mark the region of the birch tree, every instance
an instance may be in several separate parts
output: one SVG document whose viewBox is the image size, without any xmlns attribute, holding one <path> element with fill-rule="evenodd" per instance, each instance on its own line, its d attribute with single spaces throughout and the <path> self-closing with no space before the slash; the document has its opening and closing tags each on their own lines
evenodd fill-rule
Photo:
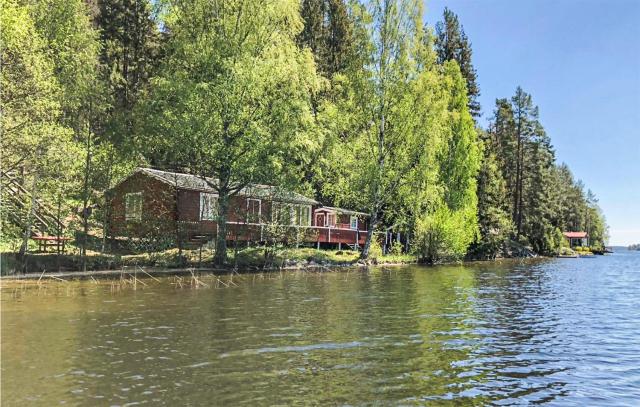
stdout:
<svg viewBox="0 0 640 407">
<path fill-rule="evenodd" d="M 343 93 L 336 103 L 330 122 L 337 127 L 331 132 L 339 134 L 341 139 L 334 150 L 334 182 L 328 183 L 329 195 L 335 196 L 337 202 L 361 208 L 369 214 L 369 227 L 361 258 L 368 259 L 375 231 L 382 222 L 385 214 L 393 212 L 398 216 L 405 214 L 410 206 L 402 205 L 402 196 L 416 192 L 415 186 L 434 172 L 434 154 L 441 142 L 444 130 L 443 122 L 446 109 L 446 95 L 439 81 L 439 75 L 435 68 L 435 54 L 422 26 L 422 2 L 405 0 L 401 1 L 382 0 L 370 2 L 354 13 L 356 24 L 355 31 L 360 67 L 334 79 L 336 88 Z"/>
</svg>

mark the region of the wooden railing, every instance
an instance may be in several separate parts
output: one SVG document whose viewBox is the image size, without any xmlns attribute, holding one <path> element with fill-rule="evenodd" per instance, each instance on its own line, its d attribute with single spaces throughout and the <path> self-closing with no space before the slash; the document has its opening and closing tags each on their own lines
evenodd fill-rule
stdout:
<svg viewBox="0 0 640 407">
<path fill-rule="evenodd" d="M 230 240 L 251 240 L 260 241 L 266 239 L 269 230 L 268 228 L 278 227 L 296 229 L 302 232 L 307 231 L 311 233 L 304 233 L 304 241 L 309 242 L 357 244 L 362 244 L 366 235 L 366 231 L 361 230 L 351 229 L 350 224 L 338 224 L 334 227 L 326 226 L 279 225 L 262 223 L 248 223 L 231 221 L 227 223 L 227 238 Z M 180 228 L 185 233 L 189 235 L 202 234 L 206 233 L 211 234 L 215 234 L 216 228 L 211 226 L 203 227 L 203 223 L 196 221 L 179 221 Z"/>
</svg>

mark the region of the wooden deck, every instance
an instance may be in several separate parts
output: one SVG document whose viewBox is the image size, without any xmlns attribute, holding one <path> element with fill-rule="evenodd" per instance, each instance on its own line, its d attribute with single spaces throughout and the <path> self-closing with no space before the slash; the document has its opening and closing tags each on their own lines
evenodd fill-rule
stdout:
<svg viewBox="0 0 640 407">
<path fill-rule="evenodd" d="M 227 240 L 262 242 L 267 241 L 274 234 L 282 234 L 285 242 L 291 243 L 297 239 L 299 243 L 318 243 L 354 245 L 364 245 L 366 238 L 367 231 L 351 229 L 348 224 L 338 224 L 334 227 L 324 226 L 283 226 L 271 224 L 257 224 L 234 222 L 227 222 Z M 180 222 L 184 234 L 190 237 L 208 235 L 212 238 L 216 233 L 216 227 L 215 223 L 204 224 L 200 222 Z"/>
</svg>

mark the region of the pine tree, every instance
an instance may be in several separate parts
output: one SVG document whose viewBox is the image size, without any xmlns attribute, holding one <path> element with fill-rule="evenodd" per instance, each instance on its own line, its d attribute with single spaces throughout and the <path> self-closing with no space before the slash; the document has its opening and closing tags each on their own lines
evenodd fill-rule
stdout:
<svg viewBox="0 0 640 407">
<path fill-rule="evenodd" d="M 96 17 L 96 23 L 101 33 L 100 38 L 103 45 L 100 60 L 103 65 L 104 79 L 107 85 L 112 107 L 111 116 L 108 120 L 109 132 L 111 137 L 116 139 L 130 133 L 131 127 L 130 113 L 138 98 L 143 87 L 147 84 L 157 65 L 161 49 L 161 34 L 153 17 L 151 4 L 149 0 L 98 0 L 98 13 Z"/>
<path fill-rule="evenodd" d="M 538 251 L 548 251 L 550 245 L 548 244 L 549 236 L 555 236 L 555 228 L 561 225 L 553 220 L 554 210 L 550 209 L 558 199 L 554 197 L 554 188 L 550 187 L 552 180 L 552 169 L 554 162 L 554 154 L 550 141 L 538 119 L 538 109 L 533 103 L 531 96 L 518 87 L 512 99 L 496 99 L 496 107 L 489 132 L 490 148 L 494 151 L 506 185 L 510 211 L 514 226 L 516 239 L 523 237 Z"/>
<path fill-rule="evenodd" d="M 304 23 L 304 27 L 297 39 L 299 46 L 309 47 L 314 53 L 318 71 L 328 78 L 332 78 L 335 73 L 343 71 L 348 65 L 351 59 L 353 51 L 353 24 L 350 17 L 348 8 L 344 0 L 302 0 L 301 13 Z"/>
<path fill-rule="evenodd" d="M 506 182 L 500 169 L 500 162 L 496 156 L 496 144 L 492 139 L 492 133 L 481 133 L 483 141 L 483 155 L 482 164 L 478 177 L 478 219 L 480 236 L 472 248 L 472 253 L 475 257 L 491 259 L 500 254 L 503 250 L 514 229 L 510 212 L 511 206 Z"/>
<path fill-rule="evenodd" d="M 443 14 L 443 21 L 436 23 L 436 39 L 435 43 L 438 56 L 438 61 L 441 65 L 450 60 L 455 60 L 458 64 L 462 73 L 466 80 L 468 97 L 468 107 L 471 114 L 474 118 L 478 118 L 481 114 L 481 107 L 477 99 L 480 95 L 480 91 L 477 81 L 477 73 L 472 62 L 472 51 L 471 44 L 461 24 L 459 23 L 458 16 L 446 7 Z"/>
<path fill-rule="evenodd" d="M 516 236 L 520 237 L 523 227 L 523 220 L 525 188 L 525 177 L 530 176 L 526 172 L 526 167 L 531 161 L 529 154 L 531 151 L 529 144 L 540 127 L 538 120 L 538 107 L 533 105 L 531 96 L 518 87 L 515 94 L 511 100 L 514 113 L 516 145 L 516 165 L 514 198 L 513 209 L 513 217 L 516 228 Z"/>
</svg>

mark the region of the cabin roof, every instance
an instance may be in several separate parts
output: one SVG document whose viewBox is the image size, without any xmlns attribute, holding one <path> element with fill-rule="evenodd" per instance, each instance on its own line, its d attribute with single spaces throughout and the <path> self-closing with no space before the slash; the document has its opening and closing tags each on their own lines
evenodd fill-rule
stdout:
<svg viewBox="0 0 640 407">
<path fill-rule="evenodd" d="M 564 236 L 568 238 L 586 238 L 588 234 L 586 233 L 588 232 L 563 232 Z"/>
<path fill-rule="evenodd" d="M 364 216 L 368 216 L 368 214 L 361 212 L 335 207 L 323 206 L 317 209 L 316 208 L 316 212 L 321 211 L 331 212 L 343 214 L 348 215 Z"/>
<path fill-rule="evenodd" d="M 180 189 L 186 189 L 210 193 L 217 193 L 210 185 L 217 181 L 213 178 L 196 176 L 192 174 L 171 172 L 147 168 L 138 168 L 135 172 L 141 172 L 157 179 L 160 181 Z M 267 198 L 272 200 L 313 205 L 320 204 L 316 200 L 306 197 L 298 193 L 290 191 L 274 186 L 259 184 L 252 184 L 240 190 L 240 194 L 248 197 L 261 198 Z"/>
</svg>

